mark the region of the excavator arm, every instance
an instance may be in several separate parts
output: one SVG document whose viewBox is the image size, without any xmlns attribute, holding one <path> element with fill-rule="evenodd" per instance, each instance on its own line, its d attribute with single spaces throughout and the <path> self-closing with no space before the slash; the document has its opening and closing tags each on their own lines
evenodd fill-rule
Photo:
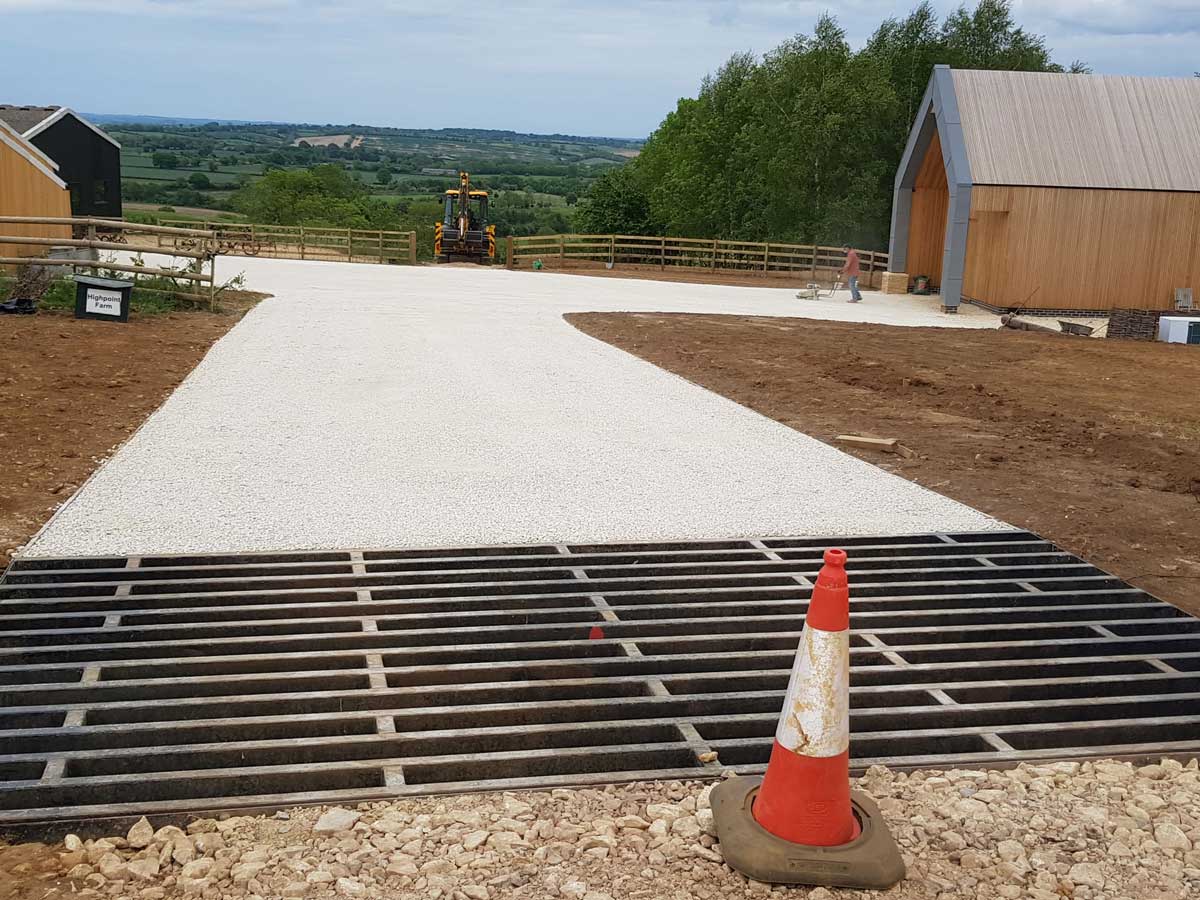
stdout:
<svg viewBox="0 0 1200 900">
<path fill-rule="evenodd" d="M 447 189 L 444 220 L 435 224 L 434 255 L 440 261 L 449 261 L 456 256 L 480 262 L 490 262 L 495 256 L 495 226 L 487 223 L 487 208 L 488 195 L 486 191 L 471 189 L 468 172 L 460 171 L 458 188 Z"/>
</svg>

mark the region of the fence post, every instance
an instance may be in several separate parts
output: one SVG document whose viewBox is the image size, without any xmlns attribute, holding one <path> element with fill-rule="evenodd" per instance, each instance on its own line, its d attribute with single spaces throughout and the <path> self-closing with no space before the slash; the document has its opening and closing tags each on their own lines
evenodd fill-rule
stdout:
<svg viewBox="0 0 1200 900">
<path fill-rule="evenodd" d="M 414 231 L 409 232 L 409 263 L 414 266 L 417 264 L 417 253 L 416 232 Z"/>
<path fill-rule="evenodd" d="M 868 277 L 867 282 L 869 287 L 874 287 L 873 281 L 875 269 L 875 251 L 869 251 L 868 272 Z"/>
<path fill-rule="evenodd" d="M 715 270 L 716 266 L 718 240 L 714 238 L 713 242 L 711 254 L 710 268 Z"/>
<path fill-rule="evenodd" d="M 511 269 L 515 269 L 514 244 L 513 236 L 510 235 L 505 238 L 506 244 L 506 268 Z"/>
<path fill-rule="evenodd" d="M 665 257 L 666 239 L 664 235 L 660 240 L 660 270 L 665 271 Z"/>
<path fill-rule="evenodd" d="M 305 260 L 305 231 L 304 226 L 300 226 L 300 259 Z"/>
<path fill-rule="evenodd" d="M 615 234 L 610 236 L 610 257 L 609 261 L 615 268 Z"/>
<path fill-rule="evenodd" d="M 764 244 L 763 273 L 767 274 L 769 270 L 769 242 Z"/>
<path fill-rule="evenodd" d="M 812 255 L 811 280 L 816 281 L 818 248 L 818 244 L 813 244 Z"/>
<path fill-rule="evenodd" d="M 558 256 L 561 262 L 565 260 L 565 236 L 560 234 L 558 237 Z"/>
</svg>

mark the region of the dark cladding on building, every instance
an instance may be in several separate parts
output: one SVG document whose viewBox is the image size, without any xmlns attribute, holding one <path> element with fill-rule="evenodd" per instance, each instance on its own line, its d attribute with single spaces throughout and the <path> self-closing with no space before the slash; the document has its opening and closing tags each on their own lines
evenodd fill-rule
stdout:
<svg viewBox="0 0 1200 900">
<path fill-rule="evenodd" d="M 72 215 L 117 218 L 122 216 L 120 161 L 120 145 L 108 135 L 79 115 L 66 107 L 47 107 L 0 105 L 0 120 L 4 121 L 57 166 L 57 175 L 69 186 Z"/>
</svg>

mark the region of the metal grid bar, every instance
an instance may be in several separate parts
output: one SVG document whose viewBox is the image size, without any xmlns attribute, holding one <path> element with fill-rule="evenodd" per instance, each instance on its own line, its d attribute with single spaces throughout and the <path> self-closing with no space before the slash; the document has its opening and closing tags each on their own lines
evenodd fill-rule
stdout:
<svg viewBox="0 0 1200 900">
<path fill-rule="evenodd" d="M 786 538 L 675 543 L 348 551 L 16 561 L 0 584 L 0 826 L 138 814 L 265 808 L 291 803 L 348 802 L 399 795 L 657 778 L 709 777 L 722 765 L 753 773 L 764 766 L 812 585 L 830 542 L 848 549 L 852 591 L 852 765 L 1006 766 L 1025 759 L 1200 752 L 1200 623 L 1025 531 L 842 539 Z"/>
</svg>

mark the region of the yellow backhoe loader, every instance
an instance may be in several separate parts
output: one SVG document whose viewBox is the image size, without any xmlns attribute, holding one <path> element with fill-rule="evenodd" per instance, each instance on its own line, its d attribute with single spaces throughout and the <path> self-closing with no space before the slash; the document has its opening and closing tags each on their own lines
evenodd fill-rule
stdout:
<svg viewBox="0 0 1200 900">
<path fill-rule="evenodd" d="M 496 256 L 495 226 L 488 224 L 488 191 L 470 189 L 468 172 L 460 172 L 459 187 L 446 190 L 444 197 L 444 220 L 435 225 L 434 255 L 438 262 L 462 260 L 490 264 Z"/>
</svg>

